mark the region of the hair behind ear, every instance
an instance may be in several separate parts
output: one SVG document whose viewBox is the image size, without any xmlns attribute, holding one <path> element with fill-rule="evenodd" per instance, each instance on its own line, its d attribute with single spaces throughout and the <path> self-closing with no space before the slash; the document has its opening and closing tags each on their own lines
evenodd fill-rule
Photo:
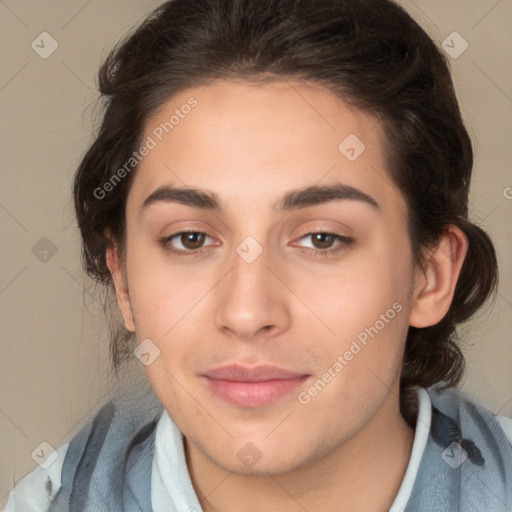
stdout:
<svg viewBox="0 0 512 512">
<path fill-rule="evenodd" d="M 459 383 L 465 371 L 464 357 L 458 344 L 459 340 L 456 326 L 470 318 L 486 301 L 493 293 L 493 300 L 497 291 L 498 275 L 497 257 L 494 246 L 489 236 L 479 227 L 465 220 L 455 223 L 465 234 L 469 242 L 466 256 L 455 289 L 451 307 L 443 319 L 433 326 L 418 328 L 410 326 L 407 338 L 403 371 L 401 381 L 401 412 L 406 421 L 413 420 L 416 407 L 416 393 L 412 391 L 412 386 L 428 387 L 440 383 L 441 388 L 452 387 Z"/>
<path fill-rule="evenodd" d="M 497 257 L 494 246 L 489 236 L 479 227 L 467 221 L 463 221 L 456 224 L 465 232 L 469 242 L 468 252 L 461 270 L 455 291 L 451 310 L 454 323 L 460 323 L 466 321 L 480 308 L 493 293 L 493 301 L 496 295 L 499 276 Z"/>
</svg>

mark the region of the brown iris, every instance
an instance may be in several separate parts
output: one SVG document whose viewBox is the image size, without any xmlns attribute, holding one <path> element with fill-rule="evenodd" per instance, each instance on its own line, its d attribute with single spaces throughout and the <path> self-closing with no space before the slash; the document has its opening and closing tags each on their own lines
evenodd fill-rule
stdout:
<svg viewBox="0 0 512 512">
<path fill-rule="evenodd" d="M 205 237 L 205 233 L 186 232 L 181 234 L 180 238 L 183 245 L 186 248 L 191 250 L 201 248 L 204 242 Z"/>
<path fill-rule="evenodd" d="M 314 245 L 319 249 L 324 249 L 329 248 L 331 247 L 334 240 L 334 235 L 326 233 L 315 233 L 311 235 Z M 315 245 L 315 241 L 319 243 L 319 245 Z"/>
</svg>

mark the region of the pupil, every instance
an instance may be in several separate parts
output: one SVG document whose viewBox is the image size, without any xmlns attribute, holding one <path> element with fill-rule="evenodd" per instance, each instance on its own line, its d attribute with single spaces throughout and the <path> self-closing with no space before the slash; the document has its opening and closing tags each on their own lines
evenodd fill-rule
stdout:
<svg viewBox="0 0 512 512">
<path fill-rule="evenodd" d="M 189 249 L 192 249 L 199 248 L 202 244 L 204 240 L 204 235 L 201 233 L 185 233 L 182 237 L 184 237 L 184 239 L 182 238 L 182 241 L 183 245 Z"/>
<path fill-rule="evenodd" d="M 316 235 L 315 233 L 316 241 L 320 242 L 320 247 L 318 248 L 327 248 L 331 245 L 332 241 L 332 235 L 323 233 L 317 233 Z"/>
</svg>

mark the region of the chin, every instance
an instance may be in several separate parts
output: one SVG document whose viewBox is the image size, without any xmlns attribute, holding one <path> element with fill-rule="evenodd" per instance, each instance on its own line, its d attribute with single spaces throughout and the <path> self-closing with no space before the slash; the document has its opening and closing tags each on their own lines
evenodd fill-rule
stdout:
<svg viewBox="0 0 512 512">
<path fill-rule="evenodd" d="M 311 441 L 297 439 L 292 442 L 289 437 L 285 439 L 276 437 L 272 442 L 263 435 L 259 439 L 244 437 L 242 441 L 235 438 L 231 440 L 228 446 L 220 446 L 220 450 L 212 451 L 207 440 L 203 441 L 208 449 L 204 450 L 205 446 L 200 444 L 195 445 L 216 465 L 227 471 L 240 475 L 255 476 L 281 475 L 298 470 L 322 458 L 324 454 L 332 450 L 331 446 L 319 446 L 311 452 L 306 452 L 303 448 L 307 445 L 311 446 Z"/>
</svg>

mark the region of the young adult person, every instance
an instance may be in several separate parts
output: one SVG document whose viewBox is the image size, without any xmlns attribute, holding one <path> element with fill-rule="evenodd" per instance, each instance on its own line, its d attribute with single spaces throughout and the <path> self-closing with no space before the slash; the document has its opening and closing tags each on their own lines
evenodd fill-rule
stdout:
<svg viewBox="0 0 512 512">
<path fill-rule="evenodd" d="M 512 448 L 510 424 L 457 390 L 465 363 L 457 342 L 457 325 L 469 319 L 497 287 L 497 260 L 489 235 L 468 220 L 468 195 L 473 162 L 471 141 L 463 124 L 447 64 L 437 46 L 400 6 L 387 0 L 172 0 L 162 5 L 108 57 L 100 71 L 100 91 L 107 100 L 102 126 L 75 175 L 74 196 L 87 274 L 115 291 L 125 328 L 113 338 L 112 351 L 115 367 L 136 351 L 146 370 L 151 388 L 107 403 L 84 429 L 59 451 L 59 461 L 26 477 L 13 491 L 7 510 L 268 512 L 281 511 L 503 511 L 511 509 Z"/>
</svg>

